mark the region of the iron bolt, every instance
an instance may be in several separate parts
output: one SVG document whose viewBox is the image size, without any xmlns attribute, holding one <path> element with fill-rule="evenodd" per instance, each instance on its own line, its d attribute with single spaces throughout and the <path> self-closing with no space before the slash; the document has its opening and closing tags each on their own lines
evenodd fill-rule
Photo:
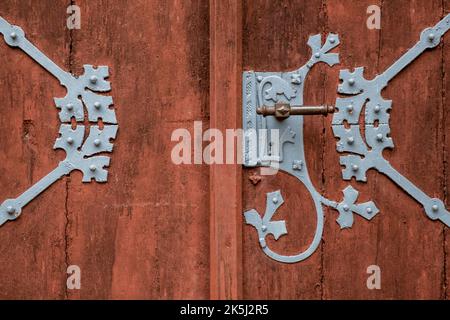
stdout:
<svg viewBox="0 0 450 320">
<path fill-rule="evenodd" d="M 102 143 L 103 142 L 99 139 L 95 139 L 94 142 L 94 146 L 99 147 Z"/>
<path fill-rule="evenodd" d="M 439 209 L 438 204 L 437 206 L 436 204 L 432 206 L 432 210 L 435 212 L 437 212 Z"/>
<path fill-rule="evenodd" d="M 262 76 L 258 76 L 257 79 L 258 82 L 260 82 L 264 79 L 263 78 Z"/>
<path fill-rule="evenodd" d="M 314 57 L 315 55 L 315 58 L 320 58 L 321 55 L 320 52 L 316 52 L 318 53 L 315 53 Z"/>
<path fill-rule="evenodd" d="M 89 169 L 91 170 L 89 171 L 95 172 L 97 169 L 95 165 L 90 165 Z"/>
<path fill-rule="evenodd" d="M 349 113 L 353 112 L 353 108 L 354 109 L 352 104 L 351 104 L 347 106 L 347 110 Z"/>
<path fill-rule="evenodd" d="M 101 144 L 101 140 L 99 139 L 95 139 L 94 141 L 94 145 L 97 147 L 99 147 Z"/>
<path fill-rule="evenodd" d="M 355 84 L 355 79 L 351 78 L 348 80 L 349 85 L 352 86 Z"/>
<path fill-rule="evenodd" d="M 346 203 L 343 207 L 343 210 L 347 212 L 348 212 L 350 208 L 349 207 Z"/>
<path fill-rule="evenodd" d="M 380 105 L 376 105 L 374 109 L 374 111 L 375 113 L 379 113 L 381 109 Z"/>
<path fill-rule="evenodd" d="M 68 141 L 66 142 L 71 145 L 75 142 L 74 141 L 72 137 L 68 137 L 66 141 Z"/>
<path fill-rule="evenodd" d="M 101 103 L 97 101 L 97 102 L 94 103 L 94 107 L 97 109 L 100 109 L 101 107 Z"/>
<path fill-rule="evenodd" d="M 66 110 L 72 111 L 74 107 L 73 104 L 69 103 L 70 104 L 67 104 L 66 108 L 68 109 Z"/>
<path fill-rule="evenodd" d="M 379 135 L 378 133 L 376 137 L 378 141 L 383 141 L 383 136 L 380 132 Z"/>
<path fill-rule="evenodd" d="M 17 38 L 17 34 L 14 32 L 13 31 L 10 35 L 10 38 L 14 40 Z"/>
<path fill-rule="evenodd" d="M 262 225 L 262 227 L 261 228 L 263 232 L 267 231 L 267 226 L 266 225 Z"/>
<path fill-rule="evenodd" d="M 330 43 L 334 44 L 336 40 L 334 39 L 336 38 L 331 38 L 329 39 Z"/>
<path fill-rule="evenodd" d="M 274 197 L 272 200 L 272 201 L 274 204 L 278 203 L 278 198 Z"/>
<path fill-rule="evenodd" d="M 301 78 L 299 74 L 292 74 L 291 77 L 291 83 L 296 84 L 301 84 Z"/>
<path fill-rule="evenodd" d="M 11 206 L 8 206 L 7 209 L 7 213 L 12 215 L 13 214 L 16 212 L 15 208 Z"/>
<path fill-rule="evenodd" d="M 90 77 L 90 81 L 92 84 L 96 84 L 98 80 L 98 78 L 94 75 Z"/>
<path fill-rule="evenodd" d="M 432 42 L 434 41 L 435 37 L 436 36 L 432 33 L 431 32 L 428 36 L 429 41 Z"/>
<path fill-rule="evenodd" d="M 347 143 L 351 145 L 352 144 L 354 143 L 354 138 L 352 137 L 348 137 L 347 142 Z"/>
<path fill-rule="evenodd" d="M 359 169 L 358 165 L 354 164 L 356 165 L 352 165 L 352 170 L 354 171 L 358 171 Z"/>
<path fill-rule="evenodd" d="M 373 211 L 372 208 L 368 207 L 366 210 L 366 211 L 368 214 L 372 214 Z"/>
</svg>

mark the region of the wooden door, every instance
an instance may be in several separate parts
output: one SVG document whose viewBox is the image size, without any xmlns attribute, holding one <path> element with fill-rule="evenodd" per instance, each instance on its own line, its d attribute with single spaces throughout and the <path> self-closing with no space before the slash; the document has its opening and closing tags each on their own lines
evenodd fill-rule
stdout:
<svg viewBox="0 0 450 320">
<path fill-rule="evenodd" d="M 119 126 L 107 184 L 82 184 L 80 173 L 74 173 L 58 182 L 27 206 L 19 219 L 0 227 L 0 299 L 57 299 L 356 299 L 447 299 L 448 230 L 442 223 L 429 220 L 415 201 L 383 175 L 370 171 L 367 184 L 351 182 L 360 192 L 360 200 L 375 200 L 381 212 L 370 222 L 357 217 L 353 228 L 341 231 L 335 220 L 336 211 L 325 210 L 325 230 L 320 248 L 306 261 L 288 265 L 271 260 L 260 250 L 255 230 L 243 222 L 243 211 L 254 208 L 264 213 L 266 193 L 281 189 L 285 202 L 276 217 L 286 220 L 289 234 L 278 241 L 269 240 L 269 245 L 283 253 L 295 253 L 309 244 L 316 221 L 311 198 L 303 186 L 289 175 L 259 176 L 257 169 L 242 169 L 242 165 L 176 165 L 171 160 L 172 132 L 184 127 L 194 134 L 194 121 L 202 121 L 203 132 L 209 128 L 230 129 L 241 127 L 241 75 L 243 70 L 291 70 L 304 64 L 310 55 L 306 42 L 311 34 L 332 32 L 340 35 L 340 65 L 331 68 L 321 65 L 314 68 L 306 85 L 305 102 L 313 104 L 335 104 L 339 70 L 365 65 L 368 78 L 380 73 L 416 42 L 421 30 L 436 23 L 449 9 L 449 1 L 361 1 L 329 0 L 323 1 L 213 0 L 59 1 L 8 0 L 0 2 L 0 15 L 13 24 L 21 26 L 30 40 L 60 66 L 75 74 L 81 74 L 83 64 L 109 65 L 112 90 Z M 60 122 L 52 99 L 66 94 L 62 86 L 21 51 L 9 47 L 1 39 L 0 98 L 0 201 L 18 195 L 52 169 L 65 155 L 52 149 Z M 395 149 L 385 155 L 389 161 L 428 194 L 445 200 L 447 205 L 449 126 L 447 92 L 449 88 L 448 39 L 447 35 L 442 46 L 425 53 L 394 80 L 383 94 L 395 104 L 390 118 Z M 315 187 L 329 198 L 340 199 L 345 186 L 331 128 L 331 117 L 307 117 L 304 131 L 308 166 Z M 367 7 L 375 4 L 381 8 L 381 30 L 369 30 L 366 25 Z M 77 4 L 81 10 L 81 29 L 70 30 L 66 28 L 67 6 Z M 381 270 L 381 290 L 369 290 L 366 285 L 369 265 L 378 265 Z M 67 289 L 67 267 L 78 265 L 81 271 L 81 289 Z"/>
<path fill-rule="evenodd" d="M 244 226 L 243 269 L 243 296 L 247 298 L 275 299 L 447 299 L 448 228 L 427 218 L 421 206 L 386 177 L 374 171 L 369 171 L 367 183 L 350 182 L 360 193 L 360 201 L 374 200 L 381 211 L 371 222 L 356 217 L 352 229 L 341 230 L 336 221 L 337 211 L 326 209 L 323 239 L 320 248 L 308 260 L 292 265 L 282 264 L 269 259 L 260 251 L 256 231 L 250 226 Z M 362 1 L 354 2 L 332 0 L 328 1 L 247 1 L 244 6 L 243 61 L 244 69 L 289 71 L 302 66 L 311 56 L 306 43 L 310 34 L 336 32 L 340 37 L 340 64 L 332 68 L 321 66 L 314 70 L 306 85 L 305 104 L 335 104 L 339 70 L 365 66 L 365 78 L 370 79 L 382 72 L 417 42 L 422 29 L 435 25 L 448 11 L 449 1 Z M 430 195 L 447 201 L 448 165 L 448 102 L 445 97 L 448 86 L 448 35 L 442 46 L 425 53 L 390 83 L 382 96 L 392 100 L 391 125 L 395 148 L 384 155 L 402 173 Z M 284 254 L 293 254 L 306 249 L 313 237 L 316 224 L 313 202 L 303 186 L 295 178 L 282 174 L 260 177 L 261 181 L 255 185 L 252 181 L 258 170 L 243 170 L 244 209 L 256 208 L 260 213 L 265 211 L 265 193 L 281 189 L 286 202 L 279 210 L 276 219 L 286 219 L 289 234 L 276 241 L 269 241 L 269 246 Z M 306 155 L 311 177 L 316 188 L 327 197 L 340 201 L 343 189 L 349 184 L 341 179 L 341 168 L 331 125 L 331 117 L 324 118 L 306 117 L 304 132 Z M 369 30 L 365 24 L 369 16 L 367 9 L 371 4 L 381 7 L 381 30 Z M 369 276 L 366 269 L 372 265 L 379 266 L 381 271 L 381 290 L 369 290 L 366 283 Z"/>
</svg>

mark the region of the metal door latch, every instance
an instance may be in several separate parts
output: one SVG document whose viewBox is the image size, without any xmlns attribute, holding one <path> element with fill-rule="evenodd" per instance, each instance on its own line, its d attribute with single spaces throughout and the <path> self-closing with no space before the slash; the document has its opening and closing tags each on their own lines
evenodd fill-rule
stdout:
<svg viewBox="0 0 450 320">
<path fill-rule="evenodd" d="M 287 118 L 292 115 L 326 115 L 329 113 L 334 113 L 336 109 L 332 106 L 291 106 L 290 104 L 277 102 L 274 106 L 264 106 L 256 108 L 256 113 L 260 115 L 267 116 L 275 116 L 276 118 L 281 120 Z"/>
<path fill-rule="evenodd" d="M 317 223 L 314 237 L 307 250 L 296 255 L 281 255 L 271 250 L 266 243 L 266 237 L 271 233 L 276 240 L 287 233 L 285 221 L 272 221 L 273 216 L 284 201 L 279 190 L 267 194 L 265 215 L 261 216 L 256 210 L 250 210 L 244 213 L 247 224 L 252 225 L 257 231 L 260 245 L 266 255 L 277 261 L 287 263 L 295 263 L 306 259 L 314 253 L 320 243 L 324 224 L 323 205 L 333 208 L 339 212 L 337 222 L 341 228 L 350 228 L 354 221 L 354 213 L 370 221 L 379 211 L 373 201 L 357 204 L 358 193 L 351 185 L 343 190 L 344 198 L 340 201 L 333 201 L 324 197 L 314 188 L 307 170 L 303 141 L 303 114 L 325 114 L 335 110 L 332 123 L 334 135 L 338 138 L 337 147 L 338 152 L 351 153 L 341 157 L 340 164 L 344 166 L 343 175 L 344 180 L 350 180 L 353 176 L 359 181 L 366 181 L 365 172 L 372 168 L 384 173 L 424 206 L 427 216 L 434 220 L 439 220 L 450 227 L 450 215 L 441 200 L 431 198 L 394 169 L 382 155 L 383 148 L 394 148 L 390 135 L 388 111 L 391 107 L 391 101 L 384 100 L 381 96 L 381 92 L 391 79 L 427 49 L 436 47 L 444 34 L 450 27 L 450 14 L 434 27 L 423 31 L 419 42 L 384 73 L 369 81 L 363 78 L 363 68 L 358 68 L 352 73 L 347 70 L 341 70 L 340 77 L 343 83 L 339 85 L 338 92 L 352 96 L 345 98 L 337 98 L 335 108 L 315 107 L 301 111 L 303 103 L 303 85 L 309 70 L 318 62 L 324 62 L 331 66 L 338 63 L 338 54 L 327 53 L 339 44 L 338 35 L 329 34 L 325 43 L 321 46 L 321 35 L 310 36 L 308 43 L 312 50 L 312 56 L 305 66 L 292 72 L 259 72 L 249 71 L 243 73 L 243 119 L 244 137 L 243 150 L 245 167 L 273 166 L 299 179 L 305 186 L 311 195 L 316 209 Z M 365 104 L 365 134 L 367 146 L 362 137 L 359 122 L 359 116 Z M 346 128 L 344 122 L 349 122 L 350 128 Z M 297 113 L 298 117 L 288 117 Z"/>
<path fill-rule="evenodd" d="M 45 55 L 28 40 L 20 27 L 9 24 L 5 19 L 0 16 L 0 31 L 9 47 L 19 48 L 23 51 L 59 80 L 62 86 L 66 87 L 67 93 L 66 97 L 54 99 L 57 108 L 60 109 L 59 118 L 62 123 L 59 130 L 59 136 L 55 142 L 54 149 L 63 149 L 66 153 L 66 159 L 60 163 L 56 168 L 17 198 L 4 201 L 0 207 L 0 226 L 8 221 L 17 219 L 26 205 L 63 176 L 68 175 L 74 170 L 80 170 L 83 174 L 83 182 L 89 182 L 93 179 L 98 182 L 106 182 L 108 173 L 106 169 L 110 163 L 110 157 L 102 154 L 106 152 L 112 152 L 113 148 L 112 140 L 116 137 L 118 127 L 115 112 L 112 108 L 113 98 L 95 92 L 110 92 L 110 83 L 106 80 L 109 76 L 108 67 L 102 66 L 95 68 L 91 65 L 84 65 L 84 74 L 77 77 L 63 70 Z M 89 135 L 85 137 L 87 130 L 82 123 L 85 119 L 85 108 L 88 122 L 98 123 L 89 127 Z M 75 127 L 72 123 L 76 123 Z"/>
<path fill-rule="evenodd" d="M 331 67 L 339 62 L 338 53 L 328 53 L 339 45 L 338 34 L 329 34 L 323 46 L 320 34 L 309 37 L 308 45 L 312 48 L 312 55 L 309 61 L 303 67 L 291 72 L 259 72 L 249 71 L 243 73 L 243 90 L 244 166 L 248 167 L 265 166 L 275 166 L 281 170 L 290 174 L 300 180 L 305 186 L 313 199 L 316 210 L 317 224 L 313 240 L 307 249 L 299 254 L 290 256 L 278 254 L 269 248 L 265 240 L 267 235 L 272 234 L 277 239 L 288 232 L 284 221 L 272 221 L 273 215 L 283 202 L 280 191 L 267 194 L 267 203 L 266 212 L 262 218 L 255 210 L 245 212 L 246 222 L 256 228 L 261 246 L 265 254 L 277 261 L 288 263 L 299 262 L 309 257 L 317 248 L 322 237 L 324 216 L 322 205 L 329 206 L 341 212 L 338 221 L 342 228 L 350 227 L 353 223 L 353 212 L 367 219 L 371 219 L 378 213 L 378 209 L 373 202 L 357 204 L 358 192 L 350 186 L 344 190 L 344 199 L 338 202 L 329 200 L 322 196 L 313 185 L 309 176 L 305 156 L 303 141 L 303 127 L 304 115 L 317 114 L 326 114 L 334 111 L 334 107 L 325 106 L 317 107 L 303 107 L 303 93 L 305 80 L 309 72 L 316 63 L 325 62 Z M 277 117 L 275 113 L 283 107 L 289 111 Z M 296 114 L 296 117 L 286 117 L 286 113 L 290 115 Z M 275 117 L 264 117 L 267 115 L 275 115 Z"/>
</svg>

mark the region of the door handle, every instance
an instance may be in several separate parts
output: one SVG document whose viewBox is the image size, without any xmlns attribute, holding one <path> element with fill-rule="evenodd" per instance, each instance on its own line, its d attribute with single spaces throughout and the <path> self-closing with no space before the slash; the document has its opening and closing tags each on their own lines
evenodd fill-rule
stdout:
<svg viewBox="0 0 450 320">
<path fill-rule="evenodd" d="M 330 113 L 336 112 L 334 106 L 301 106 L 291 105 L 287 103 L 275 103 L 275 106 L 268 106 L 264 105 L 256 109 L 256 113 L 260 115 L 267 116 L 273 116 L 280 120 L 288 118 L 289 116 L 302 115 L 322 115 L 326 116 Z"/>
</svg>

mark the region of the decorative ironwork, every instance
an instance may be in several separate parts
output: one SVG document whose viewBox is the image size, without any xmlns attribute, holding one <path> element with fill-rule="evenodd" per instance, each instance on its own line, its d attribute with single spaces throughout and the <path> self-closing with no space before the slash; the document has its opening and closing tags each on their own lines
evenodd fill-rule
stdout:
<svg viewBox="0 0 450 320">
<path fill-rule="evenodd" d="M 110 165 L 110 157 L 102 154 L 108 152 L 112 152 L 114 146 L 111 142 L 116 136 L 118 128 L 115 112 L 111 107 L 113 103 L 112 97 L 99 94 L 95 92 L 107 92 L 111 89 L 109 81 L 105 80 L 109 77 L 108 67 L 102 66 L 95 68 L 91 65 L 84 65 L 84 74 L 77 77 L 63 70 L 58 66 L 29 41 L 20 27 L 11 25 L 0 16 L 0 32 L 9 46 L 21 49 L 50 73 L 67 89 L 67 95 L 62 98 L 54 98 L 56 106 L 60 110 L 59 117 L 61 124 L 59 131 L 60 135 L 55 142 L 54 149 L 64 149 L 67 157 L 51 172 L 18 197 L 4 201 L 0 207 L 0 226 L 8 221 L 17 219 L 26 205 L 62 177 L 70 174 L 74 169 L 83 172 L 83 182 L 90 182 L 94 180 L 98 182 L 107 182 L 108 171 L 104 169 Z M 82 123 L 86 120 L 95 124 L 87 128 Z M 86 109 L 87 119 L 85 119 L 84 109 Z M 85 137 L 88 128 L 90 133 Z"/>
<path fill-rule="evenodd" d="M 379 211 L 373 201 L 357 204 L 358 192 L 351 185 L 343 190 L 343 201 L 333 201 L 325 198 L 315 189 L 308 174 L 303 143 L 303 115 L 284 117 L 270 117 L 276 112 L 261 112 L 266 109 L 271 111 L 276 110 L 276 106 L 287 105 L 300 109 L 303 104 L 303 85 L 309 70 L 318 62 L 324 62 L 331 66 L 338 63 L 338 54 L 328 52 L 339 45 L 338 35 L 330 34 L 322 47 L 320 35 L 311 36 L 308 43 L 312 50 L 312 56 L 305 66 L 293 72 L 243 72 L 243 83 L 244 167 L 272 166 L 290 174 L 302 182 L 312 196 L 316 210 L 317 224 L 314 237 L 307 250 L 296 255 L 283 255 L 273 252 L 266 243 L 266 237 L 271 233 L 277 241 L 282 235 L 288 234 L 284 221 L 272 221 L 272 217 L 283 202 L 280 191 L 268 193 L 266 211 L 263 217 L 255 210 L 245 212 L 245 221 L 256 229 L 263 252 L 271 258 L 284 263 L 295 263 L 306 259 L 314 253 L 321 241 L 324 221 L 323 204 L 340 212 L 337 221 L 341 228 L 351 228 L 354 221 L 354 213 L 370 221 Z M 351 96 L 337 99 L 332 124 L 334 135 L 338 138 L 337 147 L 338 152 L 351 154 L 342 156 L 340 162 L 346 168 L 342 171 L 344 180 L 350 180 L 353 176 L 359 181 L 366 181 L 366 170 L 373 168 L 388 176 L 414 198 L 423 205 L 427 216 L 433 220 L 439 220 L 450 227 L 450 215 L 441 200 L 431 198 L 394 169 L 382 155 L 384 148 L 393 148 L 393 142 L 390 134 L 388 110 L 393 102 L 382 99 L 381 92 L 390 80 L 427 49 L 435 48 L 439 43 L 442 37 L 450 28 L 450 14 L 434 27 L 425 29 L 422 33 L 418 43 L 382 74 L 369 81 L 363 77 L 363 68 L 358 68 L 353 72 L 342 70 L 339 77 L 342 81 L 337 92 Z M 289 139 L 275 143 L 269 133 L 274 129 L 284 133 L 289 132 Z M 365 104 L 365 144 L 359 125 L 359 116 Z M 346 128 L 344 122 L 348 122 L 351 128 Z"/>
</svg>

